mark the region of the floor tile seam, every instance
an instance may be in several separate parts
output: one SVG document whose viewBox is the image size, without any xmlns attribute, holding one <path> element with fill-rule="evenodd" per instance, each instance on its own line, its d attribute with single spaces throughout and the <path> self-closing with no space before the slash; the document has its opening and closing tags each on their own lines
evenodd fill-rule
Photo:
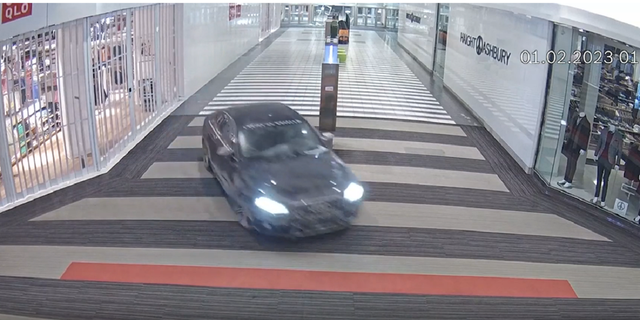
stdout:
<svg viewBox="0 0 640 320">
<path fill-rule="evenodd" d="M 501 148 L 494 145 L 491 151 L 486 149 L 491 142 L 485 143 L 478 143 L 476 140 L 476 147 L 490 163 L 501 179 L 511 191 L 510 182 L 514 180 L 516 185 L 522 184 L 522 178 L 529 181 L 532 186 L 515 194 L 533 203 L 540 202 L 549 212 L 558 216 L 563 219 L 570 221 L 589 230 L 605 237 L 618 244 L 622 245 L 632 251 L 640 254 L 640 238 L 635 232 L 628 232 L 624 229 L 624 233 L 619 229 L 610 224 L 604 224 L 607 218 L 597 214 L 591 213 L 594 217 L 598 218 L 595 224 L 576 217 L 577 214 L 571 214 L 563 213 L 562 209 L 558 208 L 558 204 L 570 211 L 577 209 L 564 203 L 557 203 L 549 208 L 548 200 L 559 200 L 549 196 L 548 186 L 544 186 L 531 175 L 525 175 L 519 167 L 511 170 L 502 170 L 504 164 L 497 163 L 494 167 L 495 161 L 494 157 L 498 157 L 502 158 L 511 157 L 503 150 L 496 150 Z M 464 131 L 470 139 L 475 140 L 475 135 L 469 133 L 470 129 Z M 562 197 L 568 197 L 565 195 L 559 195 Z M 638 245 L 634 245 L 634 243 L 639 243 Z M 512 170 L 519 170 L 515 172 Z"/>
<path fill-rule="evenodd" d="M 37 260 L 46 255 L 45 250 L 56 256 L 50 258 L 52 271 L 42 278 L 60 276 L 71 262 L 122 263 L 189 266 L 213 266 L 235 268 L 254 268 L 310 270 L 323 271 L 410 274 L 423 274 L 461 276 L 478 276 L 546 279 L 559 279 L 576 282 L 597 284 L 608 279 L 635 282 L 640 281 L 634 277 L 640 274 L 640 267 L 606 264 L 544 261 L 540 260 L 490 258 L 486 257 L 467 257 L 456 255 L 450 257 L 429 255 L 406 255 L 357 252 L 301 251 L 257 249 L 221 249 L 158 247 L 149 246 L 139 247 L 97 246 L 90 244 L 69 246 L 61 245 L 48 246 L 36 245 L 17 245 L 0 247 L 3 252 L 10 254 L 17 252 L 25 259 L 24 264 L 30 264 L 29 260 Z M 29 266 L 25 273 L 17 269 L 3 275 L 27 275 L 39 272 L 38 267 Z M 168 257 L 177 257 L 183 259 L 180 263 Z M 621 273 L 632 278 L 623 279 Z M 454 265 L 452 269 L 446 267 L 450 263 Z M 12 264 L 19 267 L 21 262 Z M 320 261 L 333 261 L 329 264 Z M 465 269 L 470 265 L 476 268 Z M 283 261 L 277 258 L 283 256 Z"/>
<path fill-rule="evenodd" d="M 545 233 L 538 231 L 531 232 L 531 229 L 524 233 L 520 230 L 509 230 L 497 228 L 485 227 L 480 228 L 471 227 L 467 224 L 460 227 L 454 227 L 445 223 L 441 226 L 427 225 L 422 222 L 411 225 L 406 225 L 389 223 L 379 224 L 371 221 L 381 214 L 379 213 L 370 213 L 366 219 L 353 222 L 354 227 L 366 229 L 393 231 L 398 230 L 423 233 L 431 230 L 435 233 L 452 234 L 458 233 L 489 237 L 493 236 L 500 237 L 528 237 L 534 240 L 548 240 L 552 238 L 569 243 L 578 242 L 592 242 L 597 245 L 603 242 L 609 242 L 609 238 L 595 238 L 590 230 L 578 225 L 571 226 L 572 221 L 553 221 L 560 224 L 565 227 L 571 227 L 571 232 L 561 231 L 557 228 L 551 233 Z M 163 218 L 151 219 L 147 217 L 134 219 L 109 217 L 109 218 L 58 218 L 42 220 L 34 220 L 41 215 L 19 225 L 28 227 L 46 224 L 55 224 L 59 224 L 79 222 L 90 223 L 127 224 L 132 223 L 147 222 L 151 225 L 172 222 L 176 224 L 191 223 L 219 224 L 238 221 L 231 214 L 227 215 L 223 214 L 212 219 L 203 217 L 182 219 L 177 217 L 171 219 Z M 552 222 L 539 216 L 548 215 L 543 213 L 514 211 L 517 215 L 530 215 L 536 219 L 535 225 Z M 505 209 L 496 211 L 508 211 L 501 216 L 492 217 L 498 224 L 513 220 L 514 214 Z M 401 203 L 374 201 L 368 201 L 367 204 L 371 206 L 379 205 L 402 205 L 407 203 Z M 89 198 L 100 199 L 124 198 L 126 197 L 102 197 L 96 195 Z M 155 197 L 135 197 L 136 200 L 149 201 Z M 466 208 L 463 206 L 447 206 L 443 205 L 439 207 Z M 411 214 L 402 214 L 405 219 Z M 382 218 L 386 220 L 392 218 L 388 216 Z M 427 217 L 432 221 L 435 217 Z M 214 197 L 224 199 L 224 196 Z M 541 229 L 537 225 L 534 229 Z M 472 207 L 466 207 L 472 209 L 477 209 Z"/>
<path fill-rule="evenodd" d="M 35 199 L 19 206 L 11 209 L 0 214 L 0 229 L 8 229 L 12 227 L 23 225 L 27 223 L 32 219 L 50 212 L 49 206 L 40 205 L 39 202 L 54 203 L 57 209 L 86 198 L 98 197 L 104 192 L 112 188 L 114 184 L 118 184 L 107 178 L 105 174 L 85 181 L 80 182 L 80 185 L 73 185 Z M 64 201 L 61 205 L 56 198 L 60 196 L 60 191 L 65 192 L 70 192 L 72 187 L 79 188 L 83 188 L 83 192 L 84 194 L 81 199 L 73 201 Z M 8 217 L 10 214 L 18 216 L 10 219 L 14 221 L 3 223 L 4 218 Z M 105 180 L 104 184 L 90 183 L 99 180 Z M 27 214 L 14 213 L 17 212 L 21 212 L 25 210 Z M 41 210 L 43 206 L 47 208 L 45 210 Z"/>
<path fill-rule="evenodd" d="M 407 63 L 403 56 L 399 54 L 397 50 L 404 50 L 395 39 L 395 46 L 398 48 L 391 47 L 394 43 L 390 41 L 385 41 L 384 37 L 388 34 L 388 32 L 376 31 L 377 35 L 394 54 L 407 68 L 422 84 L 429 92 L 433 91 L 431 87 L 426 84 L 418 75 L 415 70 L 412 69 Z M 455 110 L 451 110 L 444 105 L 442 99 L 437 99 L 440 106 L 442 106 L 447 113 L 451 117 L 453 121 L 458 122 L 455 117 L 451 115 L 455 113 Z M 416 60 L 422 69 L 425 69 L 423 64 Z M 464 119 L 466 117 L 463 115 Z"/>
<path fill-rule="evenodd" d="M 332 150 L 348 165 L 353 164 L 373 165 L 382 167 L 389 166 L 398 166 L 403 167 L 453 171 L 469 173 L 490 174 L 495 174 L 495 172 L 486 159 L 473 159 L 462 157 L 439 155 L 414 154 L 397 152 L 383 151 L 339 149 Z M 201 150 L 192 148 L 167 148 L 156 155 L 153 162 L 186 162 L 201 161 Z M 454 163 L 455 165 L 449 168 L 444 167 L 445 163 L 449 164 Z M 196 155 L 199 157 L 194 159 L 191 155 Z M 439 162 L 434 166 L 433 162 Z M 352 160 L 345 160 L 347 158 Z"/>
<path fill-rule="evenodd" d="M 520 205 L 516 207 L 512 206 L 507 207 L 501 204 L 504 199 L 496 203 L 491 203 L 487 204 L 488 200 L 484 199 L 484 205 L 478 207 L 477 203 L 483 200 L 482 198 L 476 197 L 470 200 L 464 200 L 458 199 L 444 202 L 433 199 L 420 198 L 420 201 L 408 201 L 405 194 L 400 195 L 381 197 L 368 197 L 372 201 L 378 201 L 391 203 L 408 204 L 440 205 L 447 206 L 453 205 L 463 207 L 493 210 L 509 210 L 527 213 L 533 213 L 552 214 L 538 208 L 529 204 Z M 145 197 L 149 198 L 170 196 L 191 197 L 209 197 L 222 196 L 223 194 L 219 188 L 214 190 L 208 190 L 216 187 L 208 185 L 206 193 L 201 190 L 190 190 L 189 194 L 177 193 L 173 191 L 169 192 L 165 189 L 177 186 L 177 184 L 169 184 L 166 179 L 161 182 L 151 182 L 155 184 L 159 183 L 163 185 L 160 190 L 155 190 L 147 189 L 148 192 L 142 193 L 136 193 L 129 190 L 123 191 L 117 188 L 103 192 L 100 196 L 101 198 L 124 197 Z M 130 182 L 148 182 L 145 180 L 130 180 Z M 179 186 L 184 187 L 190 184 L 183 183 Z M 370 188 L 373 183 L 366 183 Z M 133 184 L 139 187 L 145 185 Z M 405 187 L 412 188 L 410 184 Z M 191 180 L 198 181 L 196 178 Z M 514 201 L 518 199 L 511 199 Z"/>
<path fill-rule="evenodd" d="M 379 225 L 363 223 L 351 226 L 351 230 L 344 230 L 343 234 L 331 235 L 329 237 L 340 237 L 349 236 L 356 237 L 362 234 L 384 232 L 391 232 L 389 234 L 413 236 L 420 239 L 429 234 L 440 237 L 458 237 L 461 241 L 465 236 L 491 239 L 496 238 L 511 238 L 518 241 L 546 242 L 556 239 L 568 246 L 593 244 L 602 247 L 611 246 L 611 242 L 594 239 L 576 238 L 564 236 L 533 234 L 524 234 L 504 232 L 462 229 L 440 228 L 433 226 L 420 227 L 416 226 L 405 226 Z M 52 220 L 31 220 L 19 225 L 21 232 L 40 232 L 39 228 L 72 228 L 76 226 L 83 226 L 93 229 L 99 229 L 101 225 L 105 227 L 135 227 L 139 225 L 148 227 L 150 231 L 168 228 L 173 224 L 177 228 L 188 228 L 202 223 L 214 228 L 235 225 L 236 220 L 232 217 L 226 217 L 222 219 L 148 219 L 140 219 L 136 220 L 126 219 L 112 219 L 96 220 L 92 219 Z M 286 245 L 295 243 L 289 243 L 282 239 L 265 236 L 259 236 L 260 239 L 272 241 L 276 244 Z M 304 243 L 312 243 L 321 237 L 300 240 Z M 121 231 L 133 232 L 136 230 L 122 230 Z M 194 232 L 202 232 L 202 230 L 194 230 Z M 155 236 L 163 237 L 159 233 Z"/>
<path fill-rule="evenodd" d="M 111 249 L 169 249 L 184 250 L 197 249 L 202 250 L 279 252 L 283 254 L 303 252 L 309 254 L 335 253 L 343 255 L 376 256 L 406 258 L 482 260 L 498 262 L 553 264 L 639 269 L 638 261 L 624 261 L 597 254 L 601 252 L 611 255 L 613 251 L 619 253 L 619 248 L 605 242 L 551 237 L 496 234 L 471 231 L 434 230 L 437 235 L 459 234 L 457 241 L 448 241 L 449 250 L 454 250 L 459 245 L 466 245 L 462 238 L 498 241 L 506 241 L 524 238 L 527 240 L 519 240 L 522 246 L 510 246 L 508 251 L 518 251 L 530 249 L 540 250 L 549 245 L 562 245 L 567 249 L 576 248 L 581 254 L 598 256 L 601 258 L 579 258 L 567 254 L 558 248 L 552 256 L 541 254 L 500 254 L 496 252 L 487 252 L 479 255 L 461 252 L 445 253 L 442 247 L 437 253 L 430 250 L 399 250 L 392 245 L 374 250 L 347 249 L 329 250 L 324 246 L 305 246 L 304 250 L 294 249 L 285 243 L 275 242 L 270 244 L 271 238 L 258 237 L 259 247 L 248 242 L 232 245 L 228 244 L 214 245 L 202 243 L 198 245 L 182 243 L 185 239 L 195 240 L 196 235 L 188 236 L 180 240 L 160 235 L 154 236 L 171 242 L 149 243 L 154 239 L 148 238 L 144 241 L 138 240 L 134 243 L 129 240 L 116 238 L 108 240 L 91 239 L 80 242 L 69 242 L 69 239 L 79 239 L 80 235 L 75 235 L 71 232 L 64 235 L 64 239 L 59 237 L 43 237 L 44 243 L 20 241 L 16 243 L 11 240 L 2 243 L 3 246 L 42 246 L 71 247 L 84 246 Z M 407 234 L 402 241 L 395 241 L 399 244 L 415 246 L 428 245 L 438 245 L 444 238 L 435 243 L 423 243 L 423 239 L 430 234 L 429 230 L 421 229 L 368 227 L 353 227 L 356 233 L 347 239 L 346 244 L 362 245 L 361 241 L 378 233 L 395 230 L 394 235 Z M 115 228 L 122 231 L 134 232 L 133 228 L 139 229 L 139 225 L 151 226 L 160 224 L 147 221 L 123 223 L 111 221 L 102 221 L 91 223 L 106 232 Z M 188 224 L 201 226 L 205 224 L 215 230 L 235 226 L 238 222 L 223 222 L 211 223 L 193 222 L 176 223 L 164 222 L 162 224 L 175 230 L 191 228 Z M 82 226 L 86 227 L 88 223 L 66 223 L 56 223 L 73 229 Z M 50 222 L 39 222 L 38 224 L 50 233 L 55 224 Z M 9 230 L 7 237 L 16 232 L 26 236 L 31 232 L 21 227 L 19 230 Z M 225 233 L 226 236 L 240 236 L 240 230 L 236 230 L 232 233 Z M 597 245 L 599 251 L 592 251 L 593 245 Z M 312 239 L 308 239 L 303 243 L 311 243 Z M 32 228 L 34 233 L 43 233 Z M 476 250 L 483 246 L 472 246 Z M 531 247 L 531 241 L 538 244 Z M 34 222 L 31 227 L 37 226 Z"/>
<path fill-rule="evenodd" d="M 117 174 L 122 177 L 129 177 L 133 179 L 139 179 L 153 164 L 156 157 L 167 149 L 169 145 L 173 142 L 195 117 L 185 116 L 180 116 L 176 123 L 170 124 L 170 127 L 163 127 L 161 123 L 154 131 L 158 130 L 155 135 L 149 134 L 137 147 L 146 147 L 146 154 L 137 154 L 136 151 L 140 152 L 141 148 L 132 151 L 127 155 L 120 161 L 135 160 L 131 158 L 137 157 L 141 161 L 136 161 L 136 167 L 132 168 L 128 166 L 120 173 Z M 165 119 L 163 122 L 169 126 L 169 121 L 173 121 L 175 118 L 170 119 Z M 145 140 L 150 145 L 144 145 Z"/>
<path fill-rule="evenodd" d="M 393 46 L 392 49 L 409 68 L 411 72 L 415 74 L 428 88 L 434 89 L 432 86 L 440 87 L 441 93 L 436 95 L 439 96 L 438 101 L 444 106 L 452 103 L 457 106 L 446 109 L 459 124 L 463 124 L 477 126 L 481 126 L 481 124 L 476 118 L 476 117 L 468 112 L 468 108 L 461 104 L 458 99 L 447 92 L 446 88 L 442 88 L 442 80 L 437 81 L 437 77 L 433 78 L 432 70 L 419 60 L 402 45 L 397 41 L 397 33 L 378 32 L 378 36 L 384 39 L 385 36 L 389 36 L 395 40 L 388 42 L 388 46 Z M 440 85 L 436 83 L 440 81 Z"/>
<path fill-rule="evenodd" d="M 353 162 L 348 164 L 348 168 L 364 183 L 371 182 L 393 182 L 403 185 L 418 186 L 422 185 L 446 187 L 463 188 L 485 191 L 495 191 L 509 194 L 510 192 L 495 173 L 486 173 L 468 170 L 456 170 L 432 167 L 428 168 L 404 165 L 400 166 L 364 164 L 358 164 Z M 206 178 L 211 177 L 211 173 L 209 173 L 198 159 L 188 159 L 191 161 L 155 162 L 143 174 L 142 179 L 151 179 L 151 181 L 161 181 L 165 179 L 196 178 Z M 432 182 L 429 177 L 433 178 Z"/>
<path fill-rule="evenodd" d="M 490 211 L 496 211 L 497 217 L 511 218 L 515 215 L 538 217 L 542 219 L 548 219 L 548 215 L 569 223 L 574 223 L 571 220 L 560 217 L 555 214 L 543 212 L 508 209 L 492 209 L 475 206 L 464 203 L 450 204 L 416 203 L 401 201 L 394 201 L 371 198 L 365 198 L 363 205 L 370 208 L 378 206 L 382 208 L 399 205 L 406 210 L 421 209 L 426 209 L 430 208 L 445 212 L 448 208 L 458 210 L 475 210 L 481 214 L 490 214 Z M 186 201 L 200 203 L 197 207 L 201 210 L 202 201 L 218 203 L 224 205 L 226 197 L 221 193 L 213 196 L 196 195 L 192 195 L 188 197 L 177 195 L 144 196 L 127 194 L 119 197 L 107 195 L 106 191 L 119 190 L 125 185 L 136 180 L 122 179 L 117 182 L 117 188 L 108 188 L 105 192 L 101 192 L 90 195 L 70 205 L 72 206 L 79 202 L 108 201 L 115 198 L 123 202 L 134 201 L 138 202 L 151 201 L 165 199 L 172 201 Z M 92 221 L 95 219 L 75 219 L 57 218 L 52 221 L 69 220 L 81 220 Z M 172 219 L 175 221 L 192 221 L 192 219 Z M 205 219 L 202 221 L 225 221 L 227 220 Z M 170 220 L 163 218 L 156 221 L 163 221 Z M 385 213 L 385 215 L 393 215 L 390 213 Z M 142 219 L 152 221 L 154 219 Z M 108 220 L 119 220 L 110 218 Z M 48 219 L 43 221 L 49 221 Z"/>
<path fill-rule="evenodd" d="M 409 192 L 417 189 L 415 185 L 390 183 L 367 182 L 367 187 L 370 189 L 368 199 L 372 201 L 378 201 L 394 203 L 445 205 L 458 204 L 458 206 L 492 210 L 509 210 L 523 212 L 551 214 L 537 206 L 519 200 L 508 193 L 495 191 L 475 191 L 470 189 L 449 187 L 445 188 L 433 186 L 416 186 L 423 192 L 433 192 L 439 190 L 438 196 L 425 197 L 422 193 L 416 194 Z M 163 179 L 159 181 L 150 181 L 145 179 L 122 181 L 121 188 L 137 190 L 144 187 L 145 192 L 139 192 L 117 188 L 105 191 L 99 195 L 104 198 L 117 197 L 160 197 L 177 195 L 184 197 L 222 196 L 222 192 L 219 185 L 212 179 Z M 171 188 L 185 188 L 193 185 L 195 182 L 199 187 L 190 189 L 188 195 L 181 192 L 170 191 Z M 454 194 L 457 200 L 442 201 L 442 196 Z M 505 202 L 511 203 L 508 206 L 504 205 Z M 510 205 L 514 202 L 518 205 Z M 156 190 L 157 186 L 161 189 Z"/>
<path fill-rule="evenodd" d="M 196 97 L 201 98 L 204 94 L 212 99 L 217 93 L 211 98 L 211 88 L 217 85 L 216 80 L 220 80 L 228 84 L 231 81 L 235 78 L 237 74 L 243 70 L 267 49 L 284 34 L 286 30 L 278 29 L 270 34 L 264 39 L 249 49 L 244 53 L 231 62 L 222 70 L 216 75 L 208 81 L 188 98 Z M 231 75 L 226 74 L 227 70 L 242 67 L 238 72 L 235 72 Z M 185 112 L 188 109 L 179 108 L 175 113 Z M 249 61 L 246 59 L 252 59 Z"/>
<path fill-rule="evenodd" d="M 467 137 L 472 141 L 476 148 L 490 164 L 496 173 L 511 192 L 518 196 L 526 197 L 537 194 L 541 194 L 542 191 L 538 184 L 533 180 L 531 176 L 523 172 L 521 168 L 498 142 L 489 133 L 485 128 L 481 128 L 474 126 L 461 126 Z"/>
<path fill-rule="evenodd" d="M 511 319 L 539 319 L 553 317 L 557 319 L 573 319 L 577 316 L 586 319 L 628 320 L 640 311 L 637 300 L 589 299 L 556 299 L 476 297 L 354 293 L 348 292 L 297 291 L 283 290 L 208 288 L 187 288 L 182 286 L 144 285 L 79 281 L 74 284 L 58 280 L 20 279 L 0 279 L 3 283 L 10 282 L 7 286 L 29 290 L 25 298 L 11 295 L 9 307 L 2 308 L 2 312 L 25 315 L 37 315 L 59 319 L 60 308 L 52 308 L 38 300 L 55 301 L 61 296 L 67 296 L 77 302 L 68 306 L 69 320 L 86 320 L 87 316 L 122 317 L 116 313 L 111 313 L 113 309 L 128 311 L 131 318 L 150 318 L 150 312 L 157 318 L 178 319 L 175 315 L 177 308 L 187 312 L 191 319 L 204 317 L 200 311 L 204 308 L 204 314 L 218 314 L 217 319 L 256 319 L 283 320 L 318 319 L 322 317 L 347 320 L 365 319 L 369 320 L 438 319 L 496 319 L 496 314 L 504 314 Z M 141 300 L 115 300 L 111 297 L 123 292 L 130 292 Z M 184 300 L 189 308 L 194 299 L 203 301 L 204 305 L 196 310 L 186 309 Z M 97 292 L 104 293 L 95 299 L 90 296 Z M 16 303 L 19 299 L 25 299 L 24 304 Z M 94 305 L 90 312 L 85 308 Z M 44 288 L 49 288 L 50 292 L 44 292 Z M 620 308 L 628 311 L 619 313 Z"/>
<path fill-rule="evenodd" d="M 340 137 L 359 139 L 368 139 L 360 136 L 349 134 L 342 136 L 339 135 L 341 130 L 354 131 L 356 132 L 361 131 L 371 134 L 392 135 L 399 135 L 390 139 L 382 138 L 370 138 L 370 140 L 378 140 L 408 142 L 408 143 L 415 142 L 421 143 L 419 142 L 448 145 L 450 146 L 469 147 L 478 149 L 473 143 L 473 141 L 466 136 L 457 135 L 442 133 L 433 133 L 409 131 L 380 129 L 349 127 L 338 128 L 334 133 Z M 460 143 L 449 143 L 445 141 L 439 141 L 419 140 L 402 137 L 412 136 L 439 137 L 443 139 L 451 139 L 465 141 Z M 177 136 L 199 136 L 201 128 L 200 126 L 186 126 Z"/>
<path fill-rule="evenodd" d="M 631 250 L 640 256 L 640 237 L 636 226 L 621 226 L 620 222 L 616 223 L 617 217 L 612 217 L 610 213 L 601 211 L 602 209 L 592 208 L 587 204 L 583 204 L 586 210 L 581 210 L 581 214 L 575 213 L 566 213 L 567 211 L 571 212 L 576 210 L 575 206 L 568 202 L 574 199 L 564 199 L 565 195 L 558 195 L 554 197 L 547 194 L 541 194 L 534 196 L 541 201 L 546 202 L 550 200 L 555 202 L 551 211 L 556 215 L 566 220 L 571 221 L 585 228 L 610 239 L 614 242 Z M 585 219 L 584 213 L 588 214 L 588 219 Z"/>
</svg>

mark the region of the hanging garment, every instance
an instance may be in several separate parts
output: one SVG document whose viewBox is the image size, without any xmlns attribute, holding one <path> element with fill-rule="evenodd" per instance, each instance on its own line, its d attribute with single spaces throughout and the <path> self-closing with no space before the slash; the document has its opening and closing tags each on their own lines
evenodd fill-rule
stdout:
<svg viewBox="0 0 640 320">
<path fill-rule="evenodd" d="M 598 158 L 597 167 L 597 172 L 596 187 L 594 197 L 599 198 L 600 196 L 601 201 L 605 203 L 608 189 L 608 183 L 610 175 L 612 168 L 612 164 L 608 162 L 608 160 L 604 157 Z"/>
<path fill-rule="evenodd" d="M 623 137 L 620 131 L 611 132 L 607 131 L 602 133 L 601 134 L 597 146 L 595 150 L 595 157 L 599 158 L 605 158 L 610 165 L 619 165 L 622 155 Z"/>
<path fill-rule="evenodd" d="M 120 85 L 124 83 L 124 79 L 122 70 L 118 70 L 113 73 L 114 77 L 114 82 L 116 85 Z"/>
<path fill-rule="evenodd" d="M 640 181 L 640 150 L 638 149 L 638 145 L 635 145 L 629 149 L 628 155 L 625 161 L 625 165 L 624 176 L 627 179 L 635 182 Z"/>
<path fill-rule="evenodd" d="M 25 104 L 27 100 L 27 96 L 26 83 L 24 77 L 21 77 L 19 81 L 20 90 L 21 100 L 21 105 L 23 105 Z"/>
<path fill-rule="evenodd" d="M 578 159 L 579 161 L 580 153 L 578 152 L 576 153 L 570 154 L 568 153 L 566 166 L 565 169 L 564 181 L 568 182 L 569 183 L 573 183 L 573 179 L 576 171 L 577 165 Z"/>
<path fill-rule="evenodd" d="M 114 57 L 119 60 L 122 60 L 124 56 L 122 52 L 122 46 L 120 45 L 116 45 L 112 47 L 113 58 Z"/>
<path fill-rule="evenodd" d="M 97 72 L 94 68 L 93 73 L 94 95 L 94 102 L 96 106 L 99 106 L 103 104 L 106 100 L 108 96 L 108 94 L 104 86 L 104 82 L 102 80 L 102 72 L 101 70 L 97 70 Z"/>
</svg>

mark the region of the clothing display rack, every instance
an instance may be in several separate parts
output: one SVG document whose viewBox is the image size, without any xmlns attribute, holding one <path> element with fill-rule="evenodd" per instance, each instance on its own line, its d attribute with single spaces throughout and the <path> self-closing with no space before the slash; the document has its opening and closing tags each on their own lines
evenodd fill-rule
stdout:
<svg viewBox="0 0 640 320">
<path fill-rule="evenodd" d="M 9 142 L 15 152 L 12 156 L 12 161 L 14 165 L 41 144 L 47 141 L 61 129 L 61 119 L 58 95 L 58 82 L 55 32 L 48 32 L 14 43 L 12 49 L 5 52 L 2 63 L 2 90 L 8 129 L 12 134 Z"/>
</svg>

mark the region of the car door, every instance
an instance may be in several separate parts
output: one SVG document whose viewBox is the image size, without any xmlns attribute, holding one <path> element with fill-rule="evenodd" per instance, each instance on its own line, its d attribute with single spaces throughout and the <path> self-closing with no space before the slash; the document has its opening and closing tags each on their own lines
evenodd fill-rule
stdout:
<svg viewBox="0 0 640 320">
<path fill-rule="evenodd" d="M 213 118 L 210 123 L 210 127 L 213 129 L 208 133 L 209 149 L 209 154 L 213 168 L 217 175 L 219 175 L 222 161 L 225 161 L 224 157 L 218 154 L 218 150 L 226 145 L 223 140 L 223 130 L 225 130 L 228 125 L 228 119 L 224 113 L 220 113 Z"/>
<path fill-rule="evenodd" d="M 221 114 L 215 114 L 207 118 L 207 122 L 203 127 L 203 146 L 207 148 L 208 156 L 212 164 L 217 156 L 216 150 L 219 144 L 219 127 L 218 120 L 221 116 Z"/>
<path fill-rule="evenodd" d="M 217 152 L 218 148 L 223 147 L 220 128 L 224 125 L 225 122 L 224 113 L 217 113 L 212 117 L 208 119 L 208 125 L 203 128 L 203 135 L 208 151 L 209 158 L 214 171 L 218 171 L 217 170 L 219 164 L 220 158 Z"/>
<path fill-rule="evenodd" d="M 232 118 L 225 114 L 220 120 L 219 131 L 219 137 L 216 148 L 216 160 L 214 165 L 219 177 L 222 181 L 221 182 L 229 189 L 234 187 L 232 179 L 237 168 L 238 157 L 237 150 L 237 135 L 235 125 L 235 123 Z M 217 153 L 218 148 L 222 147 L 225 147 L 231 149 L 233 153 L 229 155 L 221 155 Z"/>
</svg>

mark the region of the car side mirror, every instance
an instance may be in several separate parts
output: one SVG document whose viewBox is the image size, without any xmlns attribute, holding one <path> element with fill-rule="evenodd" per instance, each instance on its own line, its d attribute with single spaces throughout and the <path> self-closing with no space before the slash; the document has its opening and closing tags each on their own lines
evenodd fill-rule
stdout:
<svg viewBox="0 0 640 320">
<path fill-rule="evenodd" d="M 217 154 L 224 157 L 230 156 L 233 154 L 233 150 L 230 148 L 226 146 L 223 146 L 219 148 L 218 147 Z"/>
<path fill-rule="evenodd" d="M 321 134 L 321 138 L 326 145 L 329 149 L 332 149 L 333 145 L 334 136 L 332 133 L 328 132 L 324 132 Z"/>
</svg>

